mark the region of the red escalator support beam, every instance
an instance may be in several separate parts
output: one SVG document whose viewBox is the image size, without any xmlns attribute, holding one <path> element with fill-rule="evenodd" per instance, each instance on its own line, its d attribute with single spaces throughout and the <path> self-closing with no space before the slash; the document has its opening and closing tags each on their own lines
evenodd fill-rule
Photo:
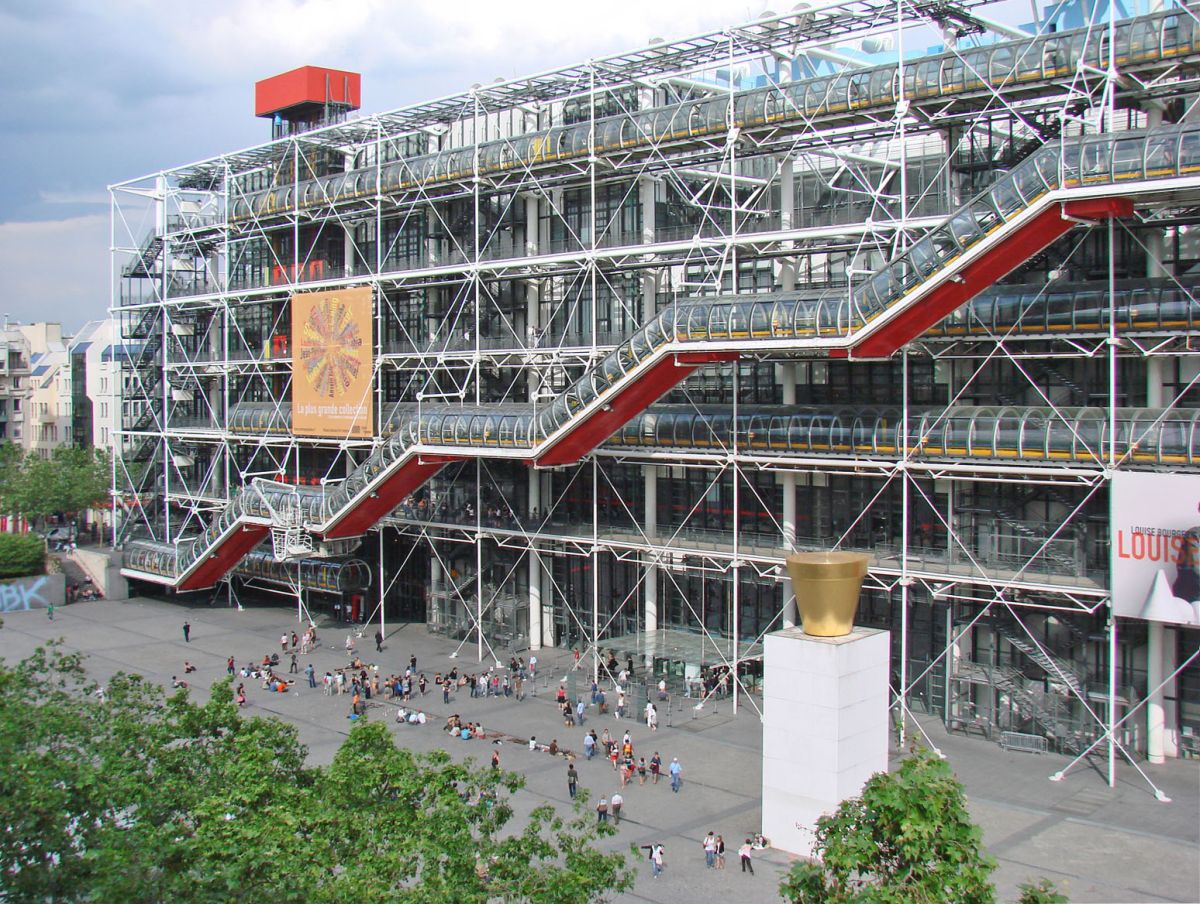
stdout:
<svg viewBox="0 0 1200 904">
<path fill-rule="evenodd" d="M 449 462 L 463 460 L 462 457 L 423 455 L 414 457 L 400 466 L 397 471 L 381 483 L 365 498 L 352 508 L 324 534 L 325 539 L 334 539 L 358 536 L 364 533 L 401 502 L 408 495 L 437 473 Z"/>
<path fill-rule="evenodd" d="M 956 279 L 947 279 L 926 296 L 893 318 L 846 353 L 831 356 L 858 359 L 887 358 L 906 343 L 916 338 L 1059 238 L 1081 221 L 1094 223 L 1113 218 L 1130 217 L 1133 212 L 1133 201 L 1127 198 L 1096 198 L 1063 202 L 1053 205 L 1007 236 L 963 269 Z"/>
<path fill-rule="evenodd" d="M 221 545 L 207 555 L 203 562 L 183 581 L 178 585 L 178 591 L 187 591 L 205 589 L 213 586 L 226 574 L 236 566 L 239 561 L 267 535 L 269 527 L 260 525 L 243 525 L 240 529 L 233 531 Z"/>
<path fill-rule="evenodd" d="M 576 462 L 699 367 L 705 364 L 736 360 L 741 356 L 736 352 L 700 352 L 667 354 L 663 359 L 652 365 L 631 385 L 609 400 L 606 405 L 580 421 L 550 449 L 536 459 L 535 464 L 542 466 L 555 466 Z"/>
</svg>

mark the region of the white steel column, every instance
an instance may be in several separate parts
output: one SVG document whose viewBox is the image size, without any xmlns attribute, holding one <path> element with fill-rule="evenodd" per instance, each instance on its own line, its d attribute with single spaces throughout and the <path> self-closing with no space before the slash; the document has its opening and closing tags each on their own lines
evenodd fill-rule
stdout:
<svg viewBox="0 0 1200 904">
<path fill-rule="evenodd" d="M 430 556 L 430 586 L 429 595 L 436 612 L 439 608 L 438 622 L 444 626 L 448 625 L 448 614 L 445 607 L 438 599 L 438 595 L 441 591 L 443 573 L 440 560 L 436 555 L 436 551 L 431 549 L 435 554 Z M 426 621 L 430 621 L 430 614 L 427 608 Z"/>
<path fill-rule="evenodd" d="M 535 193 L 526 194 L 524 199 L 525 207 L 526 235 L 525 250 L 526 256 L 535 256 L 539 254 L 540 240 L 540 222 L 541 224 L 539 198 Z"/>
<path fill-rule="evenodd" d="M 651 636 L 658 630 L 659 616 L 657 592 L 658 565 L 649 562 L 645 567 L 644 579 L 643 612 L 644 633 L 648 644 Z M 645 534 L 652 548 L 657 549 L 657 474 L 658 470 L 656 465 L 644 465 L 643 469 L 644 479 L 644 516 Z"/>
<path fill-rule="evenodd" d="M 553 616 L 554 606 L 553 577 L 547 562 L 543 560 L 541 569 L 542 585 L 542 647 L 556 647 L 555 624 Z M 548 494 L 543 491 L 543 498 L 548 498 Z M 565 599 L 561 605 L 566 605 Z M 543 487 L 544 491 L 548 487 Z"/>
<path fill-rule="evenodd" d="M 387 586 L 384 559 L 384 540 L 383 529 L 381 526 L 377 531 L 378 540 L 379 562 L 379 630 L 381 637 L 387 638 L 384 606 Z"/>
<path fill-rule="evenodd" d="M 1167 716 L 1165 702 L 1167 687 L 1159 688 L 1165 676 L 1174 672 L 1174 644 L 1167 643 L 1166 628 L 1163 622 L 1149 621 L 1147 625 L 1147 686 L 1150 693 L 1146 708 L 1147 728 L 1147 758 L 1151 764 L 1162 764 L 1166 760 L 1169 733 L 1172 754 L 1176 753 L 1173 734 L 1167 728 Z M 1167 403 L 1164 388 L 1168 358 L 1158 355 L 1151 355 L 1146 358 L 1147 372 L 1146 389 L 1147 407 L 1154 409 L 1161 408 Z M 1165 277 L 1168 273 L 1163 263 L 1164 237 L 1160 229 L 1152 228 L 1144 236 L 1147 255 L 1146 276 L 1151 279 Z M 1147 128 L 1153 128 L 1161 124 L 1161 110 L 1152 106 L 1147 112 Z"/>
<path fill-rule="evenodd" d="M 655 195 L 656 185 L 655 178 L 648 176 L 644 176 L 638 179 L 639 198 L 641 209 L 641 244 L 653 244 L 655 240 L 656 224 L 656 199 Z"/>
<path fill-rule="evenodd" d="M 529 623 L 528 627 L 530 651 L 542 649 L 543 632 L 542 565 L 535 540 L 531 545 L 528 557 Z M 531 467 L 529 471 L 528 494 L 528 508 L 531 518 L 531 527 L 535 532 L 538 528 L 540 517 L 534 521 L 531 514 L 541 508 L 541 473 Z"/>
<path fill-rule="evenodd" d="M 780 476 L 782 491 L 782 546 L 786 552 L 794 551 L 796 540 L 797 507 L 796 502 L 796 475 L 794 471 L 785 471 Z M 794 406 L 796 402 L 796 365 L 790 363 L 781 365 L 780 369 L 782 377 L 782 399 L 784 406 Z M 782 615 L 783 628 L 795 627 L 798 621 L 795 597 L 787 592 L 788 584 L 784 583 L 786 599 Z"/>
<path fill-rule="evenodd" d="M 794 228 L 795 193 L 794 188 L 794 162 L 790 156 L 785 156 L 780 163 L 779 181 L 780 189 L 780 230 L 786 232 Z M 780 258 L 779 273 L 779 282 L 781 290 L 787 292 L 794 291 L 796 280 L 796 259 L 792 257 Z M 786 247 L 793 247 L 789 241 L 784 243 Z"/>
</svg>

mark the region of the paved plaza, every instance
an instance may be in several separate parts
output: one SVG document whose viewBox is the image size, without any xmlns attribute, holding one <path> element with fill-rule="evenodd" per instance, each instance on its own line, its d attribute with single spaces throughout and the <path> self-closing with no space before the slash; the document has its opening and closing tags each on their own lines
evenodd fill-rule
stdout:
<svg viewBox="0 0 1200 904">
<path fill-rule="evenodd" d="M 759 828 L 761 727 L 756 710 L 747 704 L 734 716 L 729 699 L 718 701 L 698 713 L 684 699 L 660 708 L 660 728 L 653 734 L 640 722 L 590 713 L 585 727 L 566 728 L 552 697 L 571 660 L 569 652 L 540 651 L 536 695 L 521 703 L 510 699 L 472 699 L 463 691 L 446 707 L 431 681 L 456 663 L 468 672 L 477 671 L 476 646 L 468 644 L 451 660 L 459 642 L 428 633 L 422 624 L 390 628 L 383 654 L 375 654 L 372 625 L 357 644 L 364 661 L 378 664 L 381 675 L 402 671 L 412 654 L 431 683 L 428 695 L 414 703 L 431 717 L 426 727 L 395 726 L 393 703 L 378 700 L 368 717 L 386 718 L 402 744 L 419 751 L 440 748 L 485 764 L 493 749 L 488 741 L 452 741 L 439 727 L 454 712 L 506 737 L 551 742 L 581 753 L 584 731 L 608 728 L 617 739 L 628 728 L 638 756 L 659 752 L 666 763 L 677 756 L 685 768 L 682 792 L 673 794 L 668 783 L 627 786 L 620 830 L 608 844 L 627 850 L 629 844 L 665 843 L 667 868 L 660 879 L 652 879 L 647 861 L 638 860 L 636 886 L 617 900 L 631 902 L 778 901 L 777 886 L 790 858 L 776 850 L 757 852 L 754 877 L 740 873 L 735 849 Z M 1080 764 L 1060 783 L 1047 778 L 1067 764 L 1064 757 L 1007 752 L 987 741 L 946 735 L 936 720 L 924 726 L 966 786 L 973 815 L 983 825 L 987 847 L 1000 863 L 995 876 L 1002 900 L 1014 900 L 1020 883 L 1041 875 L 1053 879 L 1076 901 L 1200 901 L 1200 770 L 1195 761 L 1171 761 L 1159 767 L 1141 766 L 1174 802 L 1160 804 L 1131 765 L 1119 766 L 1117 788 L 1109 789 L 1096 765 Z M 100 682 L 117 670 L 136 671 L 167 686 L 188 658 L 199 670 L 188 677 L 198 696 L 224 675 L 226 658 L 234 655 L 239 665 L 279 649 L 279 634 L 300 626 L 294 609 L 197 607 L 147 600 L 79 603 L 56 610 L 53 623 L 43 610 L 5 614 L 0 636 L 0 656 L 12 663 L 52 637 L 88 654 L 87 669 Z M 314 762 L 327 763 L 349 730 L 350 697 L 326 697 L 300 676 L 294 692 L 273 695 L 247 679 L 248 714 L 274 715 L 296 724 Z M 542 801 L 567 806 L 566 761 L 511 742 L 501 747 L 502 767 L 525 775 L 527 786 L 514 800 L 519 819 Z M 319 622 L 321 647 L 300 662 L 312 661 L 319 675 L 345 663 L 346 628 Z M 576 759 L 581 784 L 597 796 L 618 790 L 619 781 L 607 761 Z M 725 836 L 728 866 L 723 872 L 706 870 L 701 841 L 709 829 Z M 191 624 L 191 643 L 183 642 L 183 621 Z"/>
</svg>

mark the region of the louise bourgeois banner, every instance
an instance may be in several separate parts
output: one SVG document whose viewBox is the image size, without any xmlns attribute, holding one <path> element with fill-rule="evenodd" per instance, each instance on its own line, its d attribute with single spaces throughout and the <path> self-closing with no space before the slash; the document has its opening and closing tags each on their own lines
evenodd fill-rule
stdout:
<svg viewBox="0 0 1200 904">
<path fill-rule="evenodd" d="M 291 302 L 293 364 L 292 399 L 293 430 L 296 435 L 337 438 L 365 438 L 373 435 L 373 388 L 372 296 L 370 287 L 292 295 Z"/>
<path fill-rule="evenodd" d="M 1117 472 L 1111 483 L 1112 589 L 1115 614 L 1122 616 L 1185 624 L 1200 624 L 1200 475 Z"/>
</svg>

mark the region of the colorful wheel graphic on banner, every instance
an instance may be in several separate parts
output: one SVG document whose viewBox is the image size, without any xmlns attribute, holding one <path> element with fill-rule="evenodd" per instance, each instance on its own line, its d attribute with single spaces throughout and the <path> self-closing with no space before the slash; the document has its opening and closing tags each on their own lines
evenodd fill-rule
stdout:
<svg viewBox="0 0 1200 904">
<path fill-rule="evenodd" d="M 300 360 L 306 380 L 319 396 L 334 399 L 341 397 L 352 384 L 365 364 L 364 353 L 366 349 L 358 327 L 346 305 L 335 297 L 315 304 L 303 326 L 300 345 Z"/>
</svg>

